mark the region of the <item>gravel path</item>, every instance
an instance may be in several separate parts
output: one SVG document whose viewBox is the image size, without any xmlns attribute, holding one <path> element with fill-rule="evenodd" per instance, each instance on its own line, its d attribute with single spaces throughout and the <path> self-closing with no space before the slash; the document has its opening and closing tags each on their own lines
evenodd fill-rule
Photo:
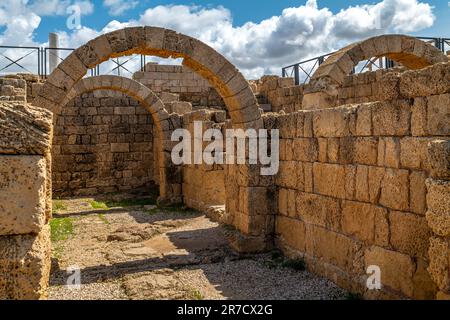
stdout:
<svg viewBox="0 0 450 320">
<path fill-rule="evenodd" d="M 166 210 L 144 205 L 110 208 L 101 210 L 93 209 L 91 204 L 92 198 L 63 200 L 63 209 L 53 216 L 58 219 L 70 219 L 74 231 L 66 238 L 53 243 L 53 259 L 50 286 L 50 299 L 227 299 L 345 299 L 346 292 L 328 280 L 320 278 L 305 271 L 299 271 L 284 267 L 279 263 L 274 261 L 271 254 L 262 254 L 243 257 L 238 256 L 229 249 L 225 235 L 226 230 L 204 216 L 194 212 L 181 210 Z M 79 288 L 66 286 L 67 280 L 71 273 L 65 272 L 70 266 L 80 269 L 81 283 Z M 129 195 L 118 195 L 123 198 Z"/>
</svg>

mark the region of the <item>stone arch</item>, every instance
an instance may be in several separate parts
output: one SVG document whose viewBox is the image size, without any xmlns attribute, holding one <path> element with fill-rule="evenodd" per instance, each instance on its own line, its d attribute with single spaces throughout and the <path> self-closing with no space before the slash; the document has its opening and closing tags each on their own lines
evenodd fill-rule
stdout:
<svg viewBox="0 0 450 320">
<path fill-rule="evenodd" d="M 448 57 L 438 49 L 430 44 L 422 41 L 416 38 L 404 35 L 384 35 L 374 37 L 355 43 L 343 48 L 326 59 L 326 60 L 313 74 L 305 96 L 303 102 L 304 109 L 312 109 L 323 108 L 334 106 L 337 88 L 341 87 L 346 76 L 350 74 L 354 68 L 359 62 L 375 57 L 387 57 L 392 60 L 399 63 L 409 69 L 420 69 L 441 62 L 448 62 Z"/>
<path fill-rule="evenodd" d="M 34 104 L 38 106 L 45 107 L 55 112 L 61 107 L 60 103 L 70 91 L 74 84 L 86 74 L 88 69 L 92 68 L 99 64 L 112 58 L 133 54 L 139 54 L 152 55 L 164 58 L 183 58 L 183 64 L 207 79 L 222 97 L 228 110 L 234 126 L 239 127 L 246 127 L 261 128 L 263 124 L 256 99 L 248 83 L 235 66 L 215 50 L 198 40 L 171 30 L 155 27 L 132 27 L 114 31 L 100 36 L 90 41 L 73 52 L 53 71 L 35 99 Z"/>
<path fill-rule="evenodd" d="M 59 113 L 61 105 L 75 84 L 86 75 L 87 71 L 103 62 L 113 58 L 134 54 L 152 55 L 164 58 L 183 58 L 183 64 L 205 78 L 219 94 L 222 98 L 228 111 L 234 128 L 244 128 L 262 129 L 264 125 L 256 98 L 248 82 L 234 65 L 212 48 L 200 41 L 188 36 L 167 29 L 147 26 L 149 27 L 133 27 L 117 30 L 100 36 L 90 41 L 73 52 L 55 69 L 41 88 L 33 103 L 37 106 Z M 240 251 L 260 250 L 270 244 L 271 239 L 270 228 L 265 228 L 265 224 L 261 223 L 262 217 L 270 224 L 269 206 L 265 206 L 264 217 L 262 208 L 256 208 L 250 204 L 250 200 L 262 194 L 266 195 L 267 186 L 261 184 L 258 179 L 240 179 L 243 185 L 238 188 L 243 190 L 246 194 L 237 194 L 240 199 L 238 203 L 235 198 L 232 206 L 228 206 L 226 210 L 229 215 L 235 217 L 233 224 L 244 234 L 233 241 L 233 246 Z M 180 184 L 182 179 L 182 173 L 179 167 L 164 168 L 160 180 L 168 182 L 162 196 L 163 200 L 171 202 L 181 196 Z M 161 105 L 153 105 L 152 111 L 157 112 L 162 125 L 160 130 L 167 131 L 165 126 L 170 126 L 171 120 L 179 123 L 180 119 L 172 119 L 178 115 L 165 115 Z M 237 170 L 237 165 L 233 166 L 233 171 L 246 172 L 251 172 L 252 176 L 259 174 L 259 168 L 247 164 L 239 165 L 247 168 Z M 162 142 L 163 155 L 170 157 L 172 143 L 169 139 Z M 143 102 L 153 103 L 153 95 L 141 96 Z M 230 177 L 227 184 L 232 184 L 234 180 Z M 227 197 L 232 197 L 231 193 Z"/>
<path fill-rule="evenodd" d="M 174 193 L 174 185 L 179 183 L 176 181 L 171 181 L 167 178 L 173 175 L 168 173 L 176 168 L 168 161 L 169 157 L 165 155 L 164 144 L 170 144 L 171 134 L 174 128 L 173 124 L 170 119 L 170 116 L 166 110 L 163 102 L 151 89 L 136 81 L 125 77 L 109 75 L 98 76 L 85 78 L 77 82 L 71 89 L 62 102 L 60 106 L 65 106 L 70 100 L 84 93 L 91 92 L 97 90 L 112 90 L 121 92 L 135 99 L 151 113 L 159 135 L 158 142 L 159 175 L 160 201 L 174 202 L 179 201 L 179 194 Z"/>
</svg>

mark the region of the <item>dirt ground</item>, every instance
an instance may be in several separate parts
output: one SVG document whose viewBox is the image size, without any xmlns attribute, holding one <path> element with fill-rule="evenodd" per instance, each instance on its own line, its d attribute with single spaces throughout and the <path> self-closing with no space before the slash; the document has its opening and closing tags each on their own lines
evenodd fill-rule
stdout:
<svg viewBox="0 0 450 320">
<path fill-rule="evenodd" d="M 286 267 L 274 253 L 243 256 L 236 255 L 228 246 L 226 236 L 227 228 L 220 226 L 198 212 L 181 208 L 162 208 L 140 201 L 131 201 L 104 206 L 99 199 L 87 198 L 57 200 L 56 210 L 52 224 L 53 252 L 49 299 L 258 299 L 345 299 L 347 293 L 328 280 L 320 278 L 298 268 Z M 67 286 L 67 280 L 73 274 L 66 271 L 71 268 L 79 270 L 81 284 L 79 288 Z M 130 195 L 123 194 L 113 196 L 114 200 L 127 199 Z"/>
</svg>

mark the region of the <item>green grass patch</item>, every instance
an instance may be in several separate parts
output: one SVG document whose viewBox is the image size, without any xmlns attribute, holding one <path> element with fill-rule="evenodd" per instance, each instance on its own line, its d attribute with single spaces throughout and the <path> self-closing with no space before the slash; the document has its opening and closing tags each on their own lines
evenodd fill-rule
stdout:
<svg viewBox="0 0 450 320">
<path fill-rule="evenodd" d="M 100 213 L 99 215 L 98 213 L 98 218 L 104 223 L 108 225 L 110 224 L 110 223 L 105 216 L 105 215 Z"/>
<path fill-rule="evenodd" d="M 108 206 L 105 202 L 92 200 L 88 202 L 90 204 L 92 208 L 102 210 L 106 210 L 110 208 Z"/>
<path fill-rule="evenodd" d="M 67 205 L 61 200 L 53 200 L 52 209 L 53 207 L 53 213 L 55 213 L 67 210 Z"/>
<path fill-rule="evenodd" d="M 193 290 L 191 294 L 193 300 L 203 300 L 204 298 L 200 291 L 198 290 Z"/>
<path fill-rule="evenodd" d="M 52 242 L 56 242 L 60 241 L 65 240 L 71 235 L 72 235 L 74 231 L 73 222 L 71 218 L 67 217 L 62 217 L 60 218 L 52 218 L 50 221 L 51 234 L 51 238 Z"/>
<path fill-rule="evenodd" d="M 140 199 L 125 199 L 116 201 L 110 200 L 101 201 L 99 200 L 93 200 L 89 201 L 89 202 L 92 207 L 92 208 L 97 209 L 106 210 L 111 208 L 120 207 L 124 208 L 127 207 L 141 206 L 150 205 L 154 205 L 156 204 L 156 200 L 152 198 L 142 198 Z"/>
</svg>

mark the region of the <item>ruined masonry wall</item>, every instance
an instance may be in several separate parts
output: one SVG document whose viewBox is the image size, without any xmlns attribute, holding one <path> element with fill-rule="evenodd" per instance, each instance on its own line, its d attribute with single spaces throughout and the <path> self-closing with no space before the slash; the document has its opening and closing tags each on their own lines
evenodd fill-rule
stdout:
<svg viewBox="0 0 450 320">
<path fill-rule="evenodd" d="M 226 201 L 225 185 L 224 166 L 219 164 L 210 165 L 204 164 L 199 164 L 183 165 L 183 184 L 182 186 L 184 203 L 189 207 L 202 211 L 206 210 L 211 206 L 215 206 L 224 205 Z M 216 128 L 225 133 L 225 111 L 212 111 L 203 109 L 188 113 L 183 116 L 183 128 L 190 132 L 192 137 L 194 137 L 194 121 L 203 121 L 203 132 L 211 128 Z M 194 151 L 194 140 L 191 147 L 192 154 Z M 203 147 L 210 143 L 204 142 Z"/>
<path fill-rule="evenodd" d="M 116 91 L 98 90 L 75 98 L 62 108 L 62 114 L 57 116 L 54 131 L 54 138 L 52 151 L 53 161 L 53 188 L 55 196 L 88 195 L 118 191 L 151 186 L 159 181 L 159 174 L 155 150 L 154 135 L 155 130 L 151 114 L 135 100 Z"/>
<path fill-rule="evenodd" d="M 199 107 L 213 107 L 221 109 L 225 108 L 224 102 L 214 88 L 210 85 L 208 81 L 185 66 L 171 65 L 161 65 L 153 63 L 148 63 L 143 72 L 137 72 L 133 74 L 133 79 L 143 84 L 160 96 L 162 92 L 166 92 L 178 94 L 181 101 L 190 102 L 194 108 Z"/>
<path fill-rule="evenodd" d="M 51 113 L 44 109 L 34 107 L 18 102 L 0 102 L 0 299 L 37 299 L 46 298 L 50 269 L 50 258 L 51 250 L 49 220 L 51 216 L 51 198 L 50 149 L 52 117 Z"/>
<path fill-rule="evenodd" d="M 275 224 L 276 244 L 289 256 L 305 258 L 309 269 L 334 281 L 341 286 L 370 298 L 396 298 L 435 299 L 438 288 L 445 294 L 449 293 L 448 209 L 449 181 L 428 180 L 432 161 L 427 156 L 428 145 L 437 139 L 443 140 L 447 151 L 440 153 L 441 169 L 447 180 L 449 169 L 448 144 L 450 132 L 450 64 L 439 64 L 419 71 L 409 71 L 399 75 L 399 85 L 392 88 L 394 99 L 388 101 L 349 105 L 334 108 L 310 111 L 301 111 L 285 115 L 270 115 L 265 118 L 266 127 L 275 122 L 280 131 L 280 170 L 276 179 L 278 206 Z M 381 291 L 366 291 L 366 270 L 369 265 L 380 266 L 383 287 Z M 438 219 L 441 226 L 430 247 L 430 239 L 433 235 L 429 220 Z"/>
</svg>

